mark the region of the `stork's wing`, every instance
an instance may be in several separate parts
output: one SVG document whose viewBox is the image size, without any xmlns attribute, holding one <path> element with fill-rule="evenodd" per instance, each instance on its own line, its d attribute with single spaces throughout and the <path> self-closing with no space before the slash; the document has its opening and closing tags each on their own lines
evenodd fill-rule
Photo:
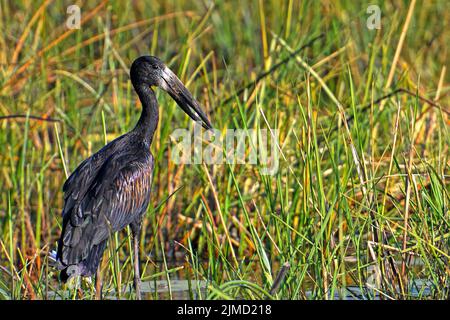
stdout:
<svg viewBox="0 0 450 320">
<path fill-rule="evenodd" d="M 75 204 L 84 198 L 89 189 L 96 178 L 100 170 L 108 159 L 113 156 L 116 150 L 121 144 L 125 136 L 121 136 L 109 143 L 96 153 L 82 162 L 69 177 L 63 185 L 64 199 L 65 202 L 63 212 L 63 216 L 67 213 L 71 211 Z"/>
<path fill-rule="evenodd" d="M 63 230 L 58 248 L 58 257 L 64 265 L 75 264 L 87 257 L 92 247 L 107 239 L 111 233 L 122 229 L 132 222 L 138 219 L 148 207 L 153 167 L 153 158 L 147 150 L 136 154 L 112 155 L 105 161 L 88 187 L 84 186 L 78 186 L 85 189 L 84 195 L 73 200 L 70 207 L 66 203 L 63 214 Z"/>
</svg>

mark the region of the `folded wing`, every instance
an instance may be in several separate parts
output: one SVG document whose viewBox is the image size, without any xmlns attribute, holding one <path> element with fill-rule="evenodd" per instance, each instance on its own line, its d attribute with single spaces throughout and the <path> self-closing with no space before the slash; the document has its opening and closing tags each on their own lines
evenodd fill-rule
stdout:
<svg viewBox="0 0 450 320">
<path fill-rule="evenodd" d="M 63 231 L 58 248 L 57 258 L 64 266 L 75 264 L 88 258 L 89 254 L 92 249 L 105 241 L 111 233 L 122 229 L 132 222 L 137 220 L 146 210 L 149 202 L 153 164 L 153 158 L 148 150 L 142 150 L 142 152 L 129 154 L 111 155 L 100 164 L 94 163 L 82 163 L 78 169 L 78 178 L 70 182 L 69 187 L 65 187 L 65 204 L 63 212 Z M 90 169 L 91 175 L 93 167 L 97 169 L 93 178 L 85 171 Z M 71 184 L 79 186 L 76 188 L 70 188 Z"/>
</svg>

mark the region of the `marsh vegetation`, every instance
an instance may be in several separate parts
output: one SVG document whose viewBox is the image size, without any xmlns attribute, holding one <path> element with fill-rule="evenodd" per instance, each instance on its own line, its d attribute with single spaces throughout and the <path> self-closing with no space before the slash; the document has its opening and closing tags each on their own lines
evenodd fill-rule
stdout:
<svg viewBox="0 0 450 320">
<path fill-rule="evenodd" d="M 143 282 L 148 283 L 148 299 L 176 298 L 201 299 L 211 298 L 338 299 L 354 298 L 376 299 L 447 299 L 449 295 L 450 224 L 449 215 L 449 139 L 450 93 L 448 60 L 450 38 L 448 1 L 379 1 L 381 29 L 368 29 L 367 3 L 351 1 L 148 1 L 102 1 L 81 3 L 81 29 L 67 29 L 67 3 L 60 1 L 1 1 L 0 14 L 0 299 L 94 299 L 93 285 L 85 282 L 62 288 L 48 258 L 61 231 L 62 186 L 67 176 L 85 159 L 109 141 L 133 128 L 141 110 L 128 77 L 130 62 L 144 53 L 161 57 L 200 101 L 216 129 L 278 130 L 279 169 L 272 175 L 263 174 L 261 165 L 229 163 L 217 165 L 172 163 L 173 142 L 170 136 L 175 128 L 192 128 L 192 124 L 165 93 L 157 91 L 160 108 L 160 121 L 151 150 L 155 157 L 152 198 L 141 239 Z M 101 266 L 105 296 L 121 299 L 133 299 L 130 230 L 112 236 Z"/>
</svg>

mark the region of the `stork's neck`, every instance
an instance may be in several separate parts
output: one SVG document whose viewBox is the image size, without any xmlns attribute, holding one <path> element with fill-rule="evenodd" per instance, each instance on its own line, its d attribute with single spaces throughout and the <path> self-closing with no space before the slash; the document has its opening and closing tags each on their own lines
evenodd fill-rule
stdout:
<svg viewBox="0 0 450 320">
<path fill-rule="evenodd" d="M 148 85 L 140 83 L 142 84 L 133 85 L 136 91 L 142 104 L 142 110 L 141 115 L 137 124 L 133 131 L 139 135 L 143 140 L 146 144 L 150 145 L 152 141 L 154 133 L 157 127 L 159 119 L 158 105 L 155 93 L 153 91 Z"/>
</svg>

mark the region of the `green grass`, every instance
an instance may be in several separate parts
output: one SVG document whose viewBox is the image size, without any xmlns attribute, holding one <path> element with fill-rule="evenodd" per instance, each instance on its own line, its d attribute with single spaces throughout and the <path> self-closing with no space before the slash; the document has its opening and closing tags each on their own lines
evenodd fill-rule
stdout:
<svg viewBox="0 0 450 320">
<path fill-rule="evenodd" d="M 275 176 L 262 175 L 262 165 L 176 165 L 169 160 L 174 148 L 169 136 L 174 128 L 192 128 L 192 124 L 163 91 L 157 90 L 161 120 L 151 149 L 156 159 L 151 206 L 145 219 L 142 237 L 143 279 L 156 285 L 165 279 L 169 284 L 165 291 L 146 294 L 148 299 L 176 298 L 174 279 L 188 280 L 185 298 L 314 299 L 350 298 L 357 287 L 365 299 L 448 299 L 450 269 L 449 154 L 450 94 L 448 63 L 450 32 L 443 23 L 450 19 L 447 1 L 416 2 L 408 21 L 409 1 L 378 2 L 381 9 L 381 30 L 370 30 L 366 27 L 367 5 L 348 1 L 203 1 L 153 1 L 149 4 L 114 1 L 82 4 L 81 11 L 83 21 L 80 31 L 65 28 L 66 8 L 61 2 L 42 3 L 23 0 L 0 3 L 0 185 L 0 299 L 44 299 L 55 290 L 64 298 L 94 299 L 93 285 L 82 283 L 82 293 L 71 287 L 63 293 L 55 271 L 48 264 L 47 253 L 55 248 L 61 228 L 62 184 L 79 163 L 111 140 L 133 128 L 141 110 L 128 77 L 128 67 L 138 55 L 155 54 L 179 75 L 203 106 L 215 128 L 266 129 L 279 130 L 280 168 Z M 105 293 L 113 297 L 133 299 L 130 231 L 126 230 L 112 237 L 101 267 Z M 271 290 L 284 264 L 288 264 L 278 290 Z M 319 36 L 313 43 L 290 58 L 291 53 Z M 208 284 L 203 291 L 194 285 L 201 280 Z"/>
</svg>

